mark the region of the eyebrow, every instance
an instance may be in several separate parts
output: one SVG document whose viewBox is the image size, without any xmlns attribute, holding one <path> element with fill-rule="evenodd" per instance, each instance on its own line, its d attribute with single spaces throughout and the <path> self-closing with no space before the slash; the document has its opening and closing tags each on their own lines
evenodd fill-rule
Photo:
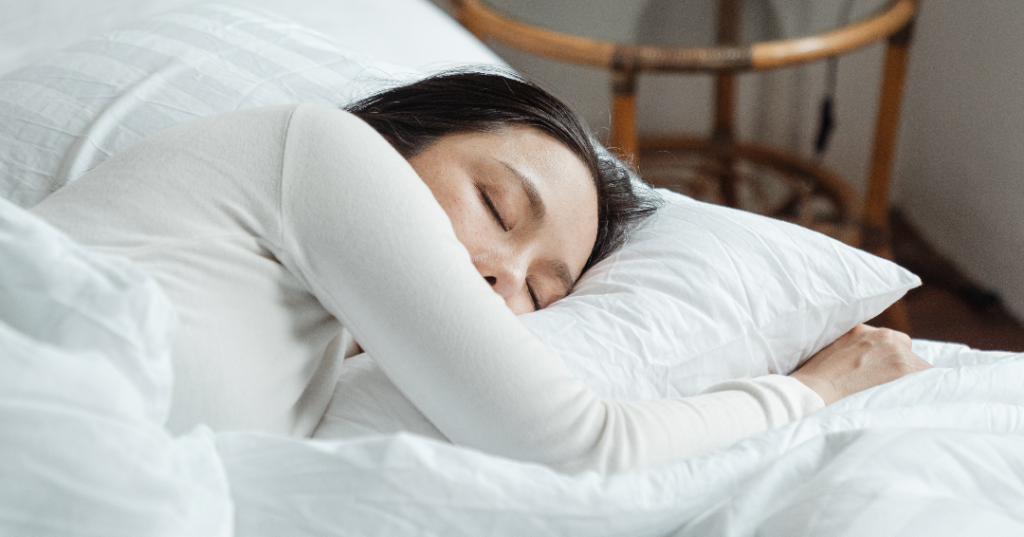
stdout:
<svg viewBox="0 0 1024 537">
<path fill-rule="evenodd" d="M 515 176 L 526 194 L 529 203 L 532 216 L 536 222 L 542 222 L 546 217 L 546 206 L 536 186 L 536 183 L 529 177 L 508 163 L 503 161 L 498 161 Z"/>
<path fill-rule="evenodd" d="M 563 283 L 565 290 L 565 297 L 569 294 L 574 286 L 575 280 L 568 267 L 564 262 L 557 260 L 552 260 L 547 263 L 549 269 L 553 271 L 558 279 Z"/>
</svg>

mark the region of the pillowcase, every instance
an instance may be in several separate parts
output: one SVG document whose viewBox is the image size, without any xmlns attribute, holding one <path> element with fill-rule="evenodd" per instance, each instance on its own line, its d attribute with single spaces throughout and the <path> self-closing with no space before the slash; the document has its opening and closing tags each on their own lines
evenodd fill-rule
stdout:
<svg viewBox="0 0 1024 537">
<path fill-rule="evenodd" d="M 216 4 L 205 4 L 169 12 L 80 43 L 0 78 L 0 195 L 28 208 L 116 153 L 160 130 L 198 118 L 241 109 L 306 101 L 340 106 L 392 83 L 421 76 L 416 72 L 341 49 L 328 38 L 267 12 Z"/>
</svg>

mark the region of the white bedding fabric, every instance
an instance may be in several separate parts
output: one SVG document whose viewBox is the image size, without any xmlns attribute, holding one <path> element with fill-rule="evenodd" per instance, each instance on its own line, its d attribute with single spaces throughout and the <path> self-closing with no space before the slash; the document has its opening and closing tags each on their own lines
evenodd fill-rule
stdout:
<svg viewBox="0 0 1024 537">
<path fill-rule="evenodd" d="M 142 20 L 101 36 L 92 38 L 0 78 L 0 180 L 0 195 L 28 208 L 113 155 L 157 132 L 187 121 L 234 110 L 306 101 L 341 106 L 397 80 L 422 74 L 340 48 L 332 40 L 273 14 L 221 4 L 202 4 Z"/>
<path fill-rule="evenodd" d="M 175 439 L 164 429 L 171 394 L 170 343 L 176 321 L 175 312 L 157 285 L 140 269 L 124 259 L 87 253 L 40 220 L 0 198 L 0 498 L 0 535 L 39 536 L 97 535 L 130 537 L 149 535 L 232 535 L 232 507 L 225 475 L 208 428 L 200 428 Z"/>
<path fill-rule="evenodd" d="M 505 65 L 503 61 L 429 0 L 230 0 L 232 4 L 242 7 L 258 8 L 279 13 L 340 43 L 343 47 L 364 54 L 370 54 L 384 61 L 429 71 L 461 64 Z M 0 75 L 38 60 L 63 48 L 142 18 L 207 1 L 201 0 L 0 0 Z"/>
<path fill-rule="evenodd" d="M 603 477 L 591 472 L 570 478 L 539 465 L 515 462 L 406 433 L 341 441 L 299 440 L 253 433 L 221 433 L 214 438 L 203 428 L 175 440 L 156 424 L 166 405 L 170 380 L 167 347 L 174 321 L 161 292 L 134 266 L 119 259 L 86 253 L 16 206 L 0 200 L 0 266 L 4 267 L 0 320 L 0 535 L 232 535 L 244 536 L 365 535 L 622 535 L 937 536 L 952 535 L 1020 536 L 1024 530 L 1024 355 L 975 352 L 961 347 L 917 341 L 915 349 L 940 367 L 853 396 L 790 426 L 758 435 L 729 449 L 693 461 Z M 26 322 L 21 312 L 42 311 L 50 323 Z"/>
<path fill-rule="evenodd" d="M 78 253 L 56 234 L 33 229 L 20 210 L 0 202 L 0 535 L 180 535 L 184 536 L 421 535 L 643 535 L 916 536 L 1024 534 L 1024 389 L 1024 355 L 972 351 L 963 346 L 915 341 L 915 351 L 940 367 L 842 401 L 800 422 L 695 461 L 601 478 L 591 473 L 568 478 L 540 466 L 513 462 L 408 433 L 372 436 L 376 431 L 406 429 L 428 436 L 434 433 L 387 388 L 365 383 L 360 388 L 387 404 L 384 418 L 362 410 L 334 415 L 342 435 L 364 435 L 350 440 L 304 441 L 247 433 L 213 435 L 203 428 L 176 439 L 159 427 L 172 381 L 164 347 L 172 322 L 163 297 L 139 271 L 115 259 Z M 18 54 L 40 44 L 56 48 L 133 18 L 158 2 L 108 0 L 101 2 L 0 0 L 0 51 Z M 328 1 L 266 2 L 334 24 L 341 19 L 317 15 L 312 6 Z M 407 0 L 349 1 L 349 7 L 404 6 Z M 72 28 L 45 24 L 70 18 L 61 9 L 82 7 Z M 424 2 L 409 2 L 412 24 L 434 20 L 422 15 Z M 429 53 L 429 39 L 446 39 L 428 34 L 411 47 Z M 356 361 L 348 370 L 371 372 L 373 363 Z M 38 8 L 29 25 L 17 13 Z M 374 32 L 370 24 L 356 25 L 366 35 Z M 41 37 L 23 48 L 25 35 Z M 409 63 L 406 49 L 394 61 Z M 96 23 L 86 35 L 73 33 Z"/>
</svg>

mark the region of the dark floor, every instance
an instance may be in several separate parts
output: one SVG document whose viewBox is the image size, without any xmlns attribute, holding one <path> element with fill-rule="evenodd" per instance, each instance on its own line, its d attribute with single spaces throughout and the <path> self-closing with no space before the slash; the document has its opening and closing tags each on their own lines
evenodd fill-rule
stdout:
<svg viewBox="0 0 1024 537">
<path fill-rule="evenodd" d="M 978 349 L 1024 352 L 1024 325 L 1005 310 L 996 295 L 979 287 L 960 273 L 954 265 L 933 250 L 901 214 L 895 211 L 892 216 L 893 247 L 895 261 L 919 275 L 923 282 L 922 287 L 910 291 L 905 298 L 913 337 L 963 343 Z"/>
</svg>

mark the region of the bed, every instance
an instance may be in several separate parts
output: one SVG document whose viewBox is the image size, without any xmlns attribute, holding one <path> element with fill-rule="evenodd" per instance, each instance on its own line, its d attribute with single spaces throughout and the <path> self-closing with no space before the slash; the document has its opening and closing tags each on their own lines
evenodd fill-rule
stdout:
<svg viewBox="0 0 1024 537">
<path fill-rule="evenodd" d="M 305 100 L 340 105 L 381 87 L 459 64 L 503 68 L 500 60 L 426 0 L 203 3 L 175 0 L 93 2 L 87 7 L 57 0 L 33 3 L 5 2 L 0 65 L 0 518 L 0 535 L 631 535 L 1023 535 L 1024 516 L 1024 355 L 976 350 L 948 343 L 915 341 L 913 350 L 937 367 L 853 396 L 802 420 L 691 461 L 604 476 L 593 473 L 570 475 L 452 445 L 406 400 L 368 356 L 324 356 L 339 363 L 336 392 L 311 440 L 200 428 L 176 438 L 163 429 L 170 395 L 169 341 L 173 334 L 174 311 L 153 281 L 128 261 L 85 251 L 25 210 L 110 156 L 157 130 L 197 117 L 244 108 Z M 590 272 L 571 297 L 522 321 L 581 379 L 602 396 L 640 399 L 694 394 L 721 380 L 788 371 L 856 324 L 872 318 L 919 281 L 901 268 L 795 226 L 661 192 L 665 206 L 635 232 L 626 248 Z"/>
</svg>

